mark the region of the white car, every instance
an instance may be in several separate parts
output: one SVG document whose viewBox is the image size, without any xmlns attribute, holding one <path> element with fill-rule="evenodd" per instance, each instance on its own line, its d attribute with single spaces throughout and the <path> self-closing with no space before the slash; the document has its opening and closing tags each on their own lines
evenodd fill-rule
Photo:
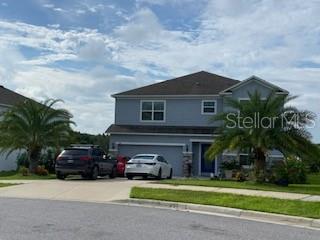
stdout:
<svg viewBox="0 0 320 240">
<path fill-rule="evenodd" d="M 129 180 L 133 179 L 133 177 L 137 176 L 141 176 L 145 179 L 149 177 L 155 177 L 158 179 L 166 178 L 171 179 L 172 177 L 173 170 L 171 165 L 165 160 L 163 156 L 156 154 L 138 154 L 133 157 L 127 162 L 125 170 L 125 175 Z"/>
</svg>

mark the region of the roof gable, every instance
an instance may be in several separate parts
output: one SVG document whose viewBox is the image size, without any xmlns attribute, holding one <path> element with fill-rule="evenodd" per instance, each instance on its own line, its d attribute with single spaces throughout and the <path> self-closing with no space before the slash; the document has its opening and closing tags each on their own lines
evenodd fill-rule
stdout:
<svg viewBox="0 0 320 240">
<path fill-rule="evenodd" d="M 253 76 L 250 77 L 228 88 L 220 92 L 220 94 L 230 94 L 232 91 L 242 87 L 252 82 L 256 82 L 266 87 L 276 91 L 279 94 L 289 94 L 289 92 L 288 91 L 277 86 L 265 80 L 253 75 Z"/>
<path fill-rule="evenodd" d="M 28 98 L 21 95 L 17 93 L 2 86 L 0 86 L 0 105 L 5 105 L 9 106 L 14 105 L 18 103 L 22 102 L 28 99 Z"/>
<path fill-rule="evenodd" d="M 188 95 L 218 95 L 220 91 L 230 87 L 240 82 L 240 81 L 203 71 L 195 73 L 157 83 L 142 87 L 127 91 L 112 95 L 113 97 L 138 96 L 165 96 Z"/>
</svg>

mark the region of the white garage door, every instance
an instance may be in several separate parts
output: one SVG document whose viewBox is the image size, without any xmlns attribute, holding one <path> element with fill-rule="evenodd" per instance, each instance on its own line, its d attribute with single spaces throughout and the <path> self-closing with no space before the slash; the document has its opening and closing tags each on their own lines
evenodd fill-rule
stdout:
<svg viewBox="0 0 320 240">
<path fill-rule="evenodd" d="M 172 165 L 173 169 L 173 175 L 176 176 L 182 176 L 183 172 L 182 171 L 182 158 L 183 160 L 182 151 L 182 147 L 172 146 L 157 146 L 135 145 L 120 145 L 118 146 L 119 154 L 120 154 L 132 157 L 137 154 L 157 154 L 161 155 Z"/>
</svg>

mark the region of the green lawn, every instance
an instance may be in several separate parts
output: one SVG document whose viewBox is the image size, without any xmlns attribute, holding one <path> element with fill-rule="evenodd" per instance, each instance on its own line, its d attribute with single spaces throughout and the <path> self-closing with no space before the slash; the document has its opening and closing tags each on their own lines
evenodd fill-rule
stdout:
<svg viewBox="0 0 320 240">
<path fill-rule="evenodd" d="M 180 190 L 162 189 L 146 188 L 134 187 L 131 191 L 130 197 L 133 198 L 148 199 L 168 201 L 189 203 L 220 206 L 265 212 L 282 214 L 314 218 L 320 218 L 320 202 L 307 202 L 296 200 L 286 200 L 264 197 L 260 197 L 248 196 L 225 193 L 217 193 L 196 191 Z"/>
<path fill-rule="evenodd" d="M 177 185 L 190 185 L 199 186 L 216 187 L 220 187 L 231 188 L 260 190 L 271 191 L 283 192 L 302 193 L 307 194 L 320 195 L 320 183 L 316 182 L 320 180 L 320 175 L 312 175 L 309 181 L 314 184 L 291 184 L 287 187 L 283 187 L 272 184 L 264 183 L 266 184 L 260 184 L 253 181 L 238 182 L 229 180 L 221 180 L 199 179 L 194 178 L 186 179 L 179 179 L 165 180 L 157 182 L 158 183 Z"/>
<path fill-rule="evenodd" d="M 308 177 L 308 183 L 312 184 L 316 184 L 320 185 L 320 173 L 316 174 L 309 174 Z"/>
<path fill-rule="evenodd" d="M 19 173 L 15 171 L 2 171 L 4 172 L 0 172 L 0 180 L 39 180 L 50 179 L 54 179 L 57 177 L 53 174 L 50 174 L 46 176 L 41 176 L 32 174 L 28 176 L 24 176 Z"/>
<path fill-rule="evenodd" d="M 15 185 L 17 184 L 5 183 L 0 183 L 0 188 L 2 187 L 13 186 L 11 185 Z"/>
</svg>

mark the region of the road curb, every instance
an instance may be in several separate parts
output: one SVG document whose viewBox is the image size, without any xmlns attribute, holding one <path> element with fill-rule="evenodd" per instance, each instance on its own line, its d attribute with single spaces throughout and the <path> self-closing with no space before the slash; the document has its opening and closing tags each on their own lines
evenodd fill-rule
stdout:
<svg viewBox="0 0 320 240">
<path fill-rule="evenodd" d="M 269 213 L 246 210 L 231 208 L 217 206 L 197 205 L 199 204 L 181 203 L 155 200 L 135 199 L 129 198 L 131 199 L 115 201 L 122 204 L 135 205 L 139 205 L 151 207 L 156 207 L 167 208 L 184 211 L 193 211 L 214 214 L 219 214 L 228 216 L 241 218 L 249 220 L 254 220 L 266 222 L 276 223 L 286 225 L 304 227 L 320 229 L 320 219 L 316 219 L 300 217 Z"/>
</svg>

